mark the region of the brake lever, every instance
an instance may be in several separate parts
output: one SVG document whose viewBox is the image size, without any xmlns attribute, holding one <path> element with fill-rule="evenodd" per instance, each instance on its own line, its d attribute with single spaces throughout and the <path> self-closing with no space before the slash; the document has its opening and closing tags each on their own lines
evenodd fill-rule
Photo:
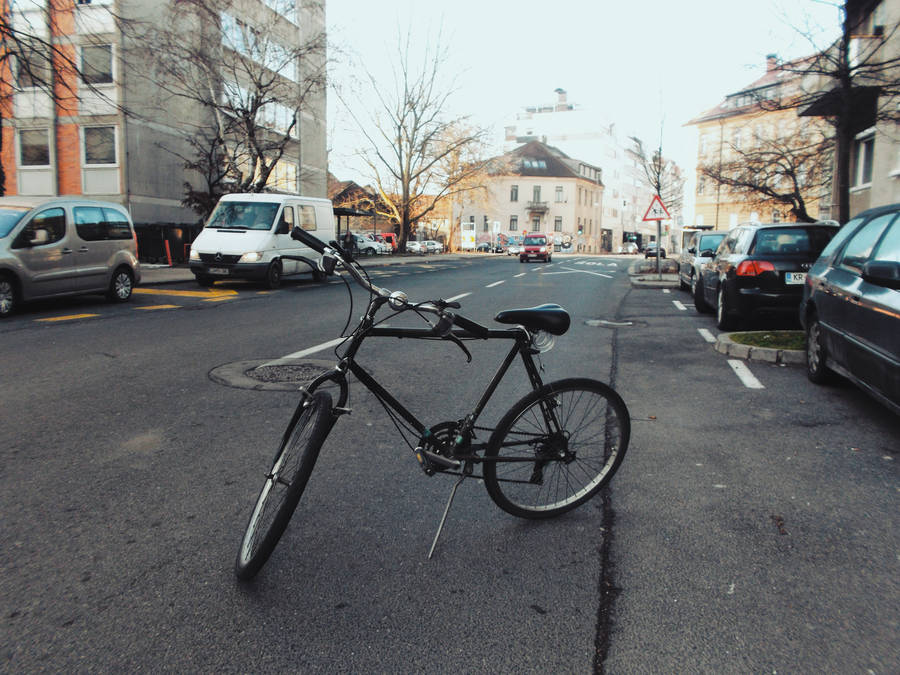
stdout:
<svg viewBox="0 0 900 675">
<path fill-rule="evenodd" d="M 471 363 L 472 359 L 472 355 L 460 339 L 451 333 L 444 338 L 450 340 L 458 346 L 465 354 L 467 359 L 467 363 Z"/>
</svg>

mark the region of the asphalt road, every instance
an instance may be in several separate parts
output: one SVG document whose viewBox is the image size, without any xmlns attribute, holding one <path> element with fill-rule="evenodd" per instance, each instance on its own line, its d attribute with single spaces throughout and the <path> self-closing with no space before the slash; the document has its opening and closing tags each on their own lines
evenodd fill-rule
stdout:
<svg viewBox="0 0 900 675">
<path fill-rule="evenodd" d="M 557 301 L 572 313 L 572 328 L 544 358 L 545 380 L 575 375 L 609 380 L 627 401 L 633 420 L 632 446 L 609 492 L 563 518 L 537 523 L 518 520 L 497 509 L 476 479 L 463 483 L 433 560 L 425 559 L 452 483 L 445 477 L 426 478 L 374 398 L 356 386 L 351 407 L 328 439 L 304 498 L 272 559 L 252 584 L 234 580 L 232 561 L 263 472 L 296 401 L 289 392 L 247 390 L 218 384 L 208 374 L 224 364 L 276 358 L 334 339 L 346 322 L 349 296 L 343 285 L 291 282 L 271 294 L 239 283 L 202 296 L 191 283 L 137 296 L 131 305 L 113 306 L 89 299 L 43 304 L 0 324 L 4 404 L 0 410 L 1 597 L 0 668 L 10 671 L 113 670 L 379 672 L 897 672 L 898 666 L 897 441 L 900 421 L 849 387 L 813 388 L 798 369 L 749 364 L 762 389 L 749 389 L 696 329 L 714 330 L 711 319 L 677 307 L 687 295 L 630 287 L 622 259 L 568 258 L 544 266 L 491 257 L 379 271 L 374 282 L 422 298 L 462 296 L 463 313 L 486 324 L 498 309 Z M 499 362 L 503 347 L 481 346 L 470 365 L 453 345 L 385 340 L 367 346 L 362 358 L 395 395 L 427 422 L 456 419 L 467 411 Z M 511 372 L 484 415 L 491 422 L 528 389 L 520 368 Z M 40 319 L 96 313 L 93 317 L 46 322 Z M 351 317 L 362 312 L 358 293 Z"/>
</svg>

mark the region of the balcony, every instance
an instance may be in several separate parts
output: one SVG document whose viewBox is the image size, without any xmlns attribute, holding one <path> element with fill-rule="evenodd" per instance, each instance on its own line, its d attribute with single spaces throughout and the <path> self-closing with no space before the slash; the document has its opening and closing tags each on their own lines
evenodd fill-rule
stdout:
<svg viewBox="0 0 900 675">
<path fill-rule="evenodd" d="M 538 213 L 542 214 L 547 213 L 549 209 L 548 202 L 538 201 L 528 201 L 526 209 L 530 213 Z"/>
</svg>

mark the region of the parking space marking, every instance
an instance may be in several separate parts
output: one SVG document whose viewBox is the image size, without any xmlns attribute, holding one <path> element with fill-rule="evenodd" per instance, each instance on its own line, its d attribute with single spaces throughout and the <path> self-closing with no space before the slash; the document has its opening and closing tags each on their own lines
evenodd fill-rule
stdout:
<svg viewBox="0 0 900 675">
<path fill-rule="evenodd" d="M 52 317 L 37 319 L 34 321 L 43 322 L 54 322 L 74 320 L 94 317 L 101 316 L 98 314 L 77 314 L 75 315 L 71 315 Z"/>
<path fill-rule="evenodd" d="M 698 328 L 698 331 L 703 339 L 709 343 L 716 343 L 717 339 L 708 329 L 704 328 Z"/>
<path fill-rule="evenodd" d="M 151 310 L 168 309 L 179 308 L 182 306 L 169 304 L 165 304 L 163 305 L 141 306 L 133 308 L 136 310 Z"/>
<path fill-rule="evenodd" d="M 764 385 L 755 377 L 743 361 L 729 358 L 728 363 L 737 376 L 746 387 L 752 389 L 765 389 Z"/>
<path fill-rule="evenodd" d="M 681 311 L 686 311 L 687 308 L 678 300 L 674 300 L 673 303 L 678 310 Z"/>
<path fill-rule="evenodd" d="M 491 288 L 499 285 L 504 283 L 506 281 L 502 280 L 499 280 L 499 281 L 489 284 L 484 287 L 489 288 Z"/>
<path fill-rule="evenodd" d="M 135 288 L 132 292 L 137 294 L 160 295 L 166 295 L 184 297 L 189 297 L 210 298 L 222 296 L 234 296 L 238 295 L 238 291 L 231 289 L 217 289 L 206 291 L 190 291 L 161 288 Z"/>
</svg>

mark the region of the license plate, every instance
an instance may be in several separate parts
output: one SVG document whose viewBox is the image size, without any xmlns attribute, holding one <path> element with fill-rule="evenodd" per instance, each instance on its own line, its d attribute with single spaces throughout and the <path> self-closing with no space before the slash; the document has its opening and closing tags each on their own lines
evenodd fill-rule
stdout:
<svg viewBox="0 0 900 675">
<path fill-rule="evenodd" d="M 786 272 L 785 275 L 785 284 L 803 284 L 806 279 L 806 273 L 800 272 Z"/>
<path fill-rule="evenodd" d="M 209 274 L 227 275 L 230 273 L 228 268 L 224 268 L 211 267 L 207 269 Z"/>
</svg>

